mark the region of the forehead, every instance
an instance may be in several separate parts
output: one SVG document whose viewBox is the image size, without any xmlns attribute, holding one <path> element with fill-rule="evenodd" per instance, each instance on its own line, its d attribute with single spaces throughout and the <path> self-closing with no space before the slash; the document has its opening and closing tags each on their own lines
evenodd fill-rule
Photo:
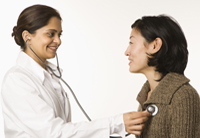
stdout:
<svg viewBox="0 0 200 138">
<path fill-rule="evenodd" d="M 55 29 L 62 30 L 61 21 L 60 19 L 56 17 L 52 17 L 49 21 L 47 25 L 43 27 L 52 27 L 52 29 Z"/>
<path fill-rule="evenodd" d="M 137 28 L 133 28 L 130 35 L 130 40 L 140 40 L 146 42 L 147 42 L 146 39 L 145 39 Z"/>
<path fill-rule="evenodd" d="M 130 39 L 133 39 L 139 37 L 143 37 L 138 29 L 134 28 L 133 28 L 130 35 Z"/>
<path fill-rule="evenodd" d="M 61 20 L 60 19 L 56 17 L 52 17 L 49 21 L 47 25 L 44 26 L 37 30 L 35 31 L 37 32 L 41 32 L 51 30 L 55 30 L 57 32 L 62 32 Z"/>
</svg>

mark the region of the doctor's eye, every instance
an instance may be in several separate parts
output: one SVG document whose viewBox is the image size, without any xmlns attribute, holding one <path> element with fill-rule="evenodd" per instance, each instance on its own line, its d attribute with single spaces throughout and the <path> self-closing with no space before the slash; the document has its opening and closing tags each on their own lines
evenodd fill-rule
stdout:
<svg viewBox="0 0 200 138">
<path fill-rule="evenodd" d="M 58 36 L 61 37 L 62 35 L 62 33 L 59 33 Z"/>
<path fill-rule="evenodd" d="M 46 33 L 51 37 L 52 37 L 56 34 L 54 32 L 52 33 Z"/>
</svg>

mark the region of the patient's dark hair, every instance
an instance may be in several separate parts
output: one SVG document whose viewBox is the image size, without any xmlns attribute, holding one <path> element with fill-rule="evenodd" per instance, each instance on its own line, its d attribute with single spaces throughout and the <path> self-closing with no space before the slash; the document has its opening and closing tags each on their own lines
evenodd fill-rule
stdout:
<svg viewBox="0 0 200 138">
<path fill-rule="evenodd" d="M 186 67 L 188 61 L 188 57 L 187 42 L 183 32 L 181 28 L 177 22 L 172 18 L 168 16 L 162 15 L 158 15 L 160 16 L 145 16 L 140 19 L 136 20 L 135 23 L 132 24 L 131 28 L 133 28 L 137 29 L 146 40 L 149 43 L 153 41 L 157 38 L 160 38 L 162 41 L 162 46 L 158 52 L 152 55 L 149 55 L 148 64 L 148 66 L 152 66 L 156 67 L 156 71 L 160 72 L 162 75 L 160 79 L 161 80 L 167 73 L 172 72 L 183 74 Z"/>
<path fill-rule="evenodd" d="M 20 46 L 21 46 L 22 51 L 23 49 L 24 51 L 26 47 L 24 41 L 22 37 L 22 32 L 25 30 L 27 30 L 29 33 L 34 34 L 36 30 L 48 24 L 49 20 L 53 17 L 57 17 L 58 19 L 62 20 L 60 15 L 58 12 L 58 11 L 51 7 L 44 5 L 34 5 L 29 7 L 28 7 L 22 11 L 18 18 L 17 25 L 13 27 L 13 31 L 12 36 L 14 36 L 15 42 Z"/>
</svg>

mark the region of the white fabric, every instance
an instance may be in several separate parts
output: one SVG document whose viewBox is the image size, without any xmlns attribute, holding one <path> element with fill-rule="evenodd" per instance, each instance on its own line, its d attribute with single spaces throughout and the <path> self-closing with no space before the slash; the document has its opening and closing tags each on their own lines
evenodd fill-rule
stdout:
<svg viewBox="0 0 200 138">
<path fill-rule="evenodd" d="M 125 133 L 125 129 L 123 121 L 123 116 L 122 114 L 109 118 L 101 119 L 90 122 L 71 123 L 71 114 L 69 101 L 59 81 L 56 77 L 52 77 L 52 75 L 45 70 L 24 52 L 20 52 L 18 57 L 16 66 L 9 70 L 5 76 L 3 81 L 1 93 L 3 114 L 5 127 L 5 137 L 8 138 L 109 138 L 109 135 L 113 133 L 118 133 L 124 138 Z M 50 67 L 55 66 L 49 63 Z"/>
</svg>

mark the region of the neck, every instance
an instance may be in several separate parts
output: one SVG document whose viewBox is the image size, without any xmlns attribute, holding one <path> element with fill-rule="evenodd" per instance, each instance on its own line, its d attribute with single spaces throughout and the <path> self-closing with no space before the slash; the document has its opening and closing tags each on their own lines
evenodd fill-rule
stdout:
<svg viewBox="0 0 200 138">
<path fill-rule="evenodd" d="M 46 60 L 42 59 L 40 60 L 33 52 L 29 50 L 30 51 L 26 50 L 24 51 L 27 55 L 29 55 L 33 60 L 35 60 L 39 65 L 46 70 L 46 66 L 43 64 L 43 62 L 46 62 Z M 41 60 L 43 60 L 41 61 Z M 44 61 L 42 62 L 42 61 Z"/>
<path fill-rule="evenodd" d="M 156 81 L 160 79 L 161 75 L 160 73 L 155 71 L 156 70 L 151 70 L 153 71 L 148 71 L 150 72 L 145 73 L 146 78 L 147 78 L 150 85 L 150 93 L 154 90 L 159 83 L 159 81 Z"/>
<path fill-rule="evenodd" d="M 34 59 L 40 66 L 46 70 L 46 67 L 43 62 L 47 62 L 45 61 L 41 62 L 39 59 L 39 61 L 36 59 Z"/>
</svg>

